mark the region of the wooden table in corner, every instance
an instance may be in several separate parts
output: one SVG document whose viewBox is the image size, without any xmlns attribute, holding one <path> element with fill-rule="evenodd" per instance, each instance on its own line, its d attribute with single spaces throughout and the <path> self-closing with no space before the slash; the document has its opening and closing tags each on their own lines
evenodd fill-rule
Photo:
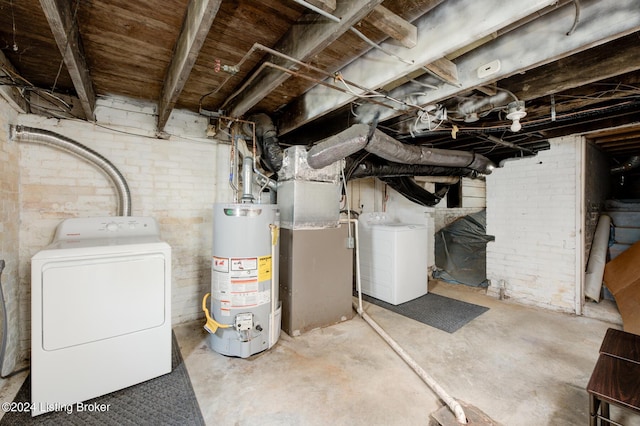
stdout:
<svg viewBox="0 0 640 426">
<path fill-rule="evenodd" d="M 603 425 L 618 424 L 610 420 L 609 405 L 612 404 L 640 415 L 640 336 L 619 330 L 609 328 L 601 344 L 599 357 L 587 386 L 589 396 L 590 426 L 596 426 L 599 420 Z"/>
</svg>

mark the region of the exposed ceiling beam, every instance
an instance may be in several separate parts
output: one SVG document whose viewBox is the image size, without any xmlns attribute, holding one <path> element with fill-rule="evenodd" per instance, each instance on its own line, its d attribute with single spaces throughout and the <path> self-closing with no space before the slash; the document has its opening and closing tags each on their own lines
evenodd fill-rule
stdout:
<svg viewBox="0 0 640 426">
<path fill-rule="evenodd" d="M 21 95 L 19 90 L 17 87 L 13 87 L 9 85 L 0 85 L 0 97 L 4 98 L 16 111 L 23 113 L 27 112 L 28 109 L 26 101 Z M 2 68 L 0 71 L 0 77 L 9 76 L 12 72 L 15 76 L 18 74 L 16 70 L 0 49 L 0 64 Z M 6 69 L 7 73 L 3 70 Z"/>
<path fill-rule="evenodd" d="M 408 48 L 412 48 L 416 46 L 417 42 L 417 27 L 414 25 L 408 22 L 390 10 L 379 4 L 366 18 L 366 21 L 399 42 L 404 46 Z"/>
<path fill-rule="evenodd" d="M 308 60 L 321 51 L 362 19 L 384 0 L 354 0 L 338 2 L 333 15 L 340 18 L 340 22 L 335 22 L 321 15 L 311 12 L 302 16 L 281 39 L 274 48 L 281 53 L 302 61 Z M 251 83 L 239 96 L 231 101 L 228 107 L 229 115 L 233 117 L 240 117 L 259 102 L 277 87 L 289 78 L 291 75 L 270 67 L 262 71 Z M 284 66 L 290 65 L 283 59 L 279 57 L 271 57 L 268 61 Z"/>
<path fill-rule="evenodd" d="M 490 84 L 497 81 L 567 57 L 622 37 L 640 29 L 640 11 L 635 0 L 601 0 L 599 1 L 581 2 L 581 11 L 579 24 L 573 34 L 567 35 L 575 19 L 575 9 L 571 4 L 555 10 L 468 53 L 456 61 L 461 86 L 444 86 L 418 97 L 415 102 L 421 105 L 433 104 L 473 88 Z M 357 111 L 364 122 L 371 119 L 380 107 L 365 106 Z M 480 76 L 478 70 L 497 60 L 500 66 L 494 66 L 495 71 L 485 76 Z M 383 121 L 398 115 L 397 112 L 384 107 L 378 120 Z M 602 75 L 607 76 L 608 71 L 602 66 Z"/>
<path fill-rule="evenodd" d="M 41 7 L 48 22 L 71 79 L 87 120 L 94 121 L 95 94 L 88 66 L 85 59 L 75 13 L 71 8 L 71 3 L 67 0 L 40 0 Z"/>
<path fill-rule="evenodd" d="M 180 33 L 177 39 L 170 65 L 165 76 L 158 108 L 158 121 L 157 128 L 158 132 L 162 132 L 192 70 L 202 46 L 208 34 L 214 19 L 220 7 L 222 0 L 191 0 L 188 5 Z"/>
<path fill-rule="evenodd" d="M 377 49 L 372 50 L 342 69 L 341 73 L 347 80 L 357 82 L 363 86 L 375 89 L 389 85 L 395 81 L 464 47 L 473 41 L 491 34 L 554 3 L 554 0 L 538 0 L 505 2 L 501 0 L 487 0 L 480 2 L 476 0 L 448 0 L 413 22 L 419 31 L 416 47 L 409 49 L 397 45 L 395 41 L 386 41 L 381 44 L 385 50 L 405 59 L 401 61 Z M 316 86 L 286 108 L 278 126 L 282 134 L 286 133 L 298 127 L 356 99 L 353 95 L 337 92 L 322 86 Z M 501 13 L 487 13 L 488 10 L 499 10 Z"/>
<path fill-rule="evenodd" d="M 538 98 L 582 86 L 591 83 L 635 71 L 640 69 L 640 50 L 638 46 L 640 39 L 640 34 L 635 33 L 617 40 L 613 43 L 607 43 L 567 57 L 527 72 L 524 76 L 518 74 L 500 82 L 500 86 L 509 90 L 523 100 Z"/>
<path fill-rule="evenodd" d="M 541 131 L 540 133 L 546 138 L 552 138 L 564 136 L 572 134 L 584 134 L 588 136 L 590 132 L 598 132 L 604 129 L 609 129 L 624 126 L 628 126 L 633 125 L 637 127 L 640 126 L 640 116 L 638 118 L 637 107 L 631 107 L 630 110 L 621 111 L 617 114 L 594 118 L 588 121 L 582 120 L 577 120 L 559 125 L 551 129 Z M 633 151 L 637 152 L 637 146 L 635 146 Z"/>
<path fill-rule="evenodd" d="M 451 61 L 445 58 L 441 58 L 431 63 L 424 66 L 424 68 L 439 79 L 449 84 L 457 86 L 459 85 L 458 77 L 458 73 L 457 66 Z"/>
</svg>

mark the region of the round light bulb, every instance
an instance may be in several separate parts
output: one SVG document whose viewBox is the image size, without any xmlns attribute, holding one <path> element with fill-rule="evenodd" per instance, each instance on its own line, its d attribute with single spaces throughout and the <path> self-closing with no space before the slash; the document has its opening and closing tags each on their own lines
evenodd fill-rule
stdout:
<svg viewBox="0 0 640 426">
<path fill-rule="evenodd" d="M 516 132 L 520 131 L 522 127 L 519 119 L 516 118 L 515 120 L 514 118 L 511 126 L 510 129 L 512 132 Z"/>
</svg>

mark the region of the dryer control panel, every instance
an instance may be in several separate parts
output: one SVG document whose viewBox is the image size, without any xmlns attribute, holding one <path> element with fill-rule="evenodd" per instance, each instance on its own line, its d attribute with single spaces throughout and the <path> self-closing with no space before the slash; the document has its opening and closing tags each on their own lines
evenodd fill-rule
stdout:
<svg viewBox="0 0 640 426">
<path fill-rule="evenodd" d="M 58 227 L 54 238 L 54 242 L 58 241 L 118 237 L 126 237 L 155 236 L 159 235 L 159 228 L 155 219 L 151 217 L 116 216 L 112 217 L 74 218 L 64 220 Z"/>
</svg>

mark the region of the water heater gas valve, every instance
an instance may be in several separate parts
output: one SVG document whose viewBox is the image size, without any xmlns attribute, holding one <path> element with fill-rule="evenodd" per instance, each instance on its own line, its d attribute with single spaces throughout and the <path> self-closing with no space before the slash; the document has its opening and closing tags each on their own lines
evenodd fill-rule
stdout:
<svg viewBox="0 0 640 426">
<path fill-rule="evenodd" d="M 241 313 L 236 315 L 235 320 L 235 327 L 237 331 L 247 331 L 253 329 L 253 313 Z"/>
</svg>

